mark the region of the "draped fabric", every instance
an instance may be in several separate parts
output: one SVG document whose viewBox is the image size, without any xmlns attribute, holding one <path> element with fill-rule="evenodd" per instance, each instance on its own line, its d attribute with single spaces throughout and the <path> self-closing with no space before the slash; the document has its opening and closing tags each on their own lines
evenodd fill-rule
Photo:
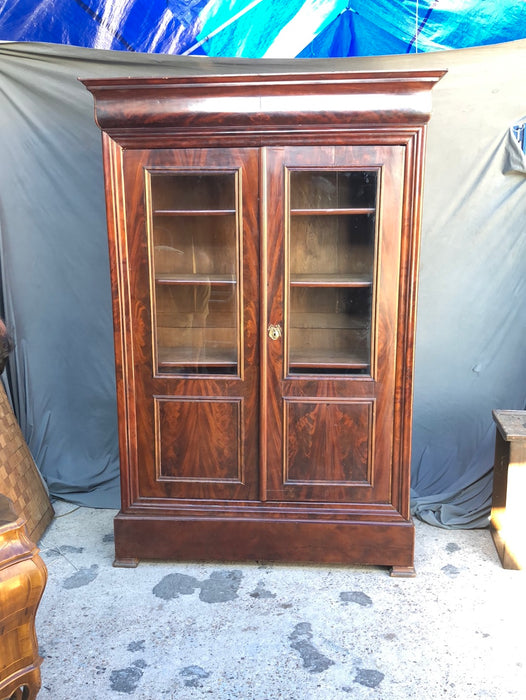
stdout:
<svg viewBox="0 0 526 700">
<path fill-rule="evenodd" d="M 93 100 L 77 77 L 165 76 L 217 73 L 355 70 L 448 69 L 448 73 L 433 91 L 433 114 L 429 129 L 425 180 L 416 347 L 412 481 L 414 514 L 443 527 L 481 527 L 488 523 L 495 433 L 491 409 L 523 409 L 526 396 L 526 235 L 526 184 L 524 157 L 512 129 L 526 115 L 526 98 L 521 89 L 526 53 L 526 40 L 496 46 L 413 55 L 335 59 L 236 59 L 148 54 L 33 43 L 0 43 L 0 253 L 4 315 L 17 343 L 7 371 L 16 412 L 28 445 L 53 495 L 90 506 L 118 506 L 118 459 L 112 319 L 100 133 L 93 120 Z"/>
</svg>

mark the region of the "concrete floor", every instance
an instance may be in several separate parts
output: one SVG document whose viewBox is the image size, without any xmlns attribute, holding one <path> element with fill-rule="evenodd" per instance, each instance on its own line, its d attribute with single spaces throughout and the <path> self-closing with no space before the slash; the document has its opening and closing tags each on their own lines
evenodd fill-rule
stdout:
<svg viewBox="0 0 526 700">
<path fill-rule="evenodd" d="M 416 522 L 416 579 L 392 579 L 385 568 L 143 562 L 136 569 L 113 568 L 112 511 L 81 508 L 57 502 L 57 516 L 39 545 L 50 576 L 37 616 L 37 633 L 43 658 L 41 700 L 110 700 L 129 697 L 147 700 L 210 698 L 217 700 L 315 700 L 445 698 L 449 700 L 526 698 L 526 578 L 524 572 L 502 570 L 488 530 L 446 531 Z"/>
</svg>

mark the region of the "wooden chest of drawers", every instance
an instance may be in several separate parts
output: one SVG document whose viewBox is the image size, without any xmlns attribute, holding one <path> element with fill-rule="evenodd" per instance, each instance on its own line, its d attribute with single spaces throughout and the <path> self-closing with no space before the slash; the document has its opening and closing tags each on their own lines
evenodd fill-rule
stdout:
<svg viewBox="0 0 526 700">
<path fill-rule="evenodd" d="M 35 627 L 35 615 L 47 581 L 47 570 L 44 563 L 38 554 L 38 549 L 27 537 L 24 520 L 17 517 L 10 500 L 0 494 L 0 700 L 5 700 L 12 697 L 22 700 L 31 700 L 36 697 L 41 685 L 40 672 L 41 659 L 39 655 Z"/>
</svg>

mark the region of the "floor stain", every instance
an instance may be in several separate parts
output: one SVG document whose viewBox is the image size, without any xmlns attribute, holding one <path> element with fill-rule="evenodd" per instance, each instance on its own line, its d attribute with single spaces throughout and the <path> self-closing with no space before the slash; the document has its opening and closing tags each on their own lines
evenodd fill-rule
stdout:
<svg viewBox="0 0 526 700">
<path fill-rule="evenodd" d="M 355 683 L 371 688 L 377 688 L 384 678 L 384 674 L 376 670 L 372 669 L 358 669 L 357 674 L 355 679 Z"/>
<path fill-rule="evenodd" d="M 238 595 L 238 591 L 242 578 L 242 572 L 238 570 L 212 572 L 208 579 L 201 581 L 193 577 L 177 573 L 166 575 L 152 590 L 153 594 L 164 600 L 170 600 L 180 596 L 193 594 L 195 590 L 200 589 L 199 599 L 204 602 L 211 603 L 225 602 L 236 599 Z"/>
<path fill-rule="evenodd" d="M 67 590 L 81 587 L 89 584 L 97 578 L 99 566 L 95 564 L 88 568 L 80 568 L 73 574 L 64 580 L 62 586 Z"/>
<path fill-rule="evenodd" d="M 276 594 L 274 594 L 266 589 L 265 589 L 263 584 L 260 580 L 257 585 L 256 589 L 250 594 L 251 597 L 259 599 L 259 598 L 270 599 L 276 598 Z"/>
<path fill-rule="evenodd" d="M 455 576 L 459 574 L 460 570 L 456 567 L 450 564 L 447 565 L 441 568 L 441 572 L 442 570 L 446 575 L 451 576 Z"/>
<path fill-rule="evenodd" d="M 79 554 L 84 552 L 84 547 L 80 546 L 67 545 L 63 545 L 59 547 L 59 552 L 63 554 L 66 553 L 79 553 Z"/>
<path fill-rule="evenodd" d="M 201 681 L 209 677 L 210 673 L 206 671 L 200 666 L 189 666 L 182 669 L 180 673 L 184 680 L 184 685 L 187 687 L 202 687 Z"/>
<path fill-rule="evenodd" d="M 372 607 L 373 603 L 372 599 L 366 594 L 361 591 L 354 591 L 350 592 L 340 592 L 340 599 L 344 602 L 353 602 L 365 607 Z"/>
<path fill-rule="evenodd" d="M 310 623 L 298 623 L 289 637 L 291 644 L 291 648 L 298 652 L 302 659 L 304 667 L 311 673 L 319 673 L 328 669 L 334 662 L 316 649 L 312 642 L 312 628 Z"/>
<path fill-rule="evenodd" d="M 131 694 L 135 692 L 143 675 L 143 670 L 147 664 L 142 660 L 137 660 L 132 666 L 122 669 L 115 670 L 111 672 L 110 679 L 111 689 L 117 692 Z"/>
<path fill-rule="evenodd" d="M 210 603 L 224 602 L 233 600 L 238 597 L 237 593 L 242 579 L 242 572 L 238 570 L 220 571 L 212 572 L 209 578 L 201 583 L 201 591 L 199 597 L 202 601 Z"/>
<path fill-rule="evenodd" d="M 174 573 L 165 576 L 153 589 L 153 594 L 164 600 L 168 600 L 179 597 L 179 595 L 191 595 L 200 585 L 196 578 L 184 574 Z"/>
</svg>

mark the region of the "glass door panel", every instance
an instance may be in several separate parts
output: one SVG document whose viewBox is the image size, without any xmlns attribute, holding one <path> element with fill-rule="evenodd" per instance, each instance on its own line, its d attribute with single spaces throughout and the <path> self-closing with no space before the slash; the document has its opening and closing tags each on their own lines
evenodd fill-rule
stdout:
<svg viewBox="0 0 526 700">
<path fill-rule="evenodd" d="M 153 250 L 155 341 L 158 372 L 179 373 L 236 374 L 238 370 L 239 293 L 240 241 L 237 171 L 207 173 L 158 171 L 150 174 L 151 225 L 151 243 Z"/>
<path fill-rule="evenodd" d="M 215 212 L 222 210 L 236 210 L 235 173 L 185 172 L 171 173 L 165 171 L 157 174 L 152 172 L 152 204 L 154 211 L 160 212 L 185 211 L 197 212 L 209 210 Z"/>
<path fill-rule="evenodd" d="M 312 373 L 349 372 L 360 374 L 366 373 L 369 369 L 371 300 L 370 288 L 349 288 L 337 286 L 310 287 L 305 285 L 291 287 L 290 304 L 290 325 L 289 338 L 291 371 Z"/>
<path fill-rule="evenodd" d="M 378 170 L 364 170 L 290 170 L 289 175 L 289 238 L 288 242 L 289 276 L 289 331 L 288 335 L 289 371 L 293 374 L 371 374 L 371 339 L 373 335 L 373 282 L 375 273 Z"/>
<path fill-rule="evenodd" d="M 372 170 L 351 170 L 345 171 L 315 170 L 291 171 L 290 206 L 292 210 L 338 208 L 376 208 L 377 171 Z"/>
</svg>

